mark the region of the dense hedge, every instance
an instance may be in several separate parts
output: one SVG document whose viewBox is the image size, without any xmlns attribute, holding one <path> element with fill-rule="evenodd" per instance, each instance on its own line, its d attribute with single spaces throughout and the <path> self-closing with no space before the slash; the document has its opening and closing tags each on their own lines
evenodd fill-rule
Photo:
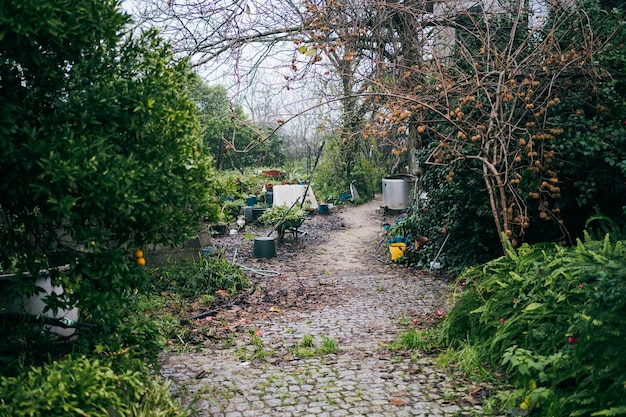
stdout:
<svg viewBox="0 0 626 417">
<path fill-rule="evenodd" d="M 427 193 L 427 200 L 419 199 L 414 201 L 406 215 L 400 218 L 389 233 L 390 237 L 402 236 L 409 239 L 408 250 L 400 262 L 427 269 L 435 258 L 448 270 L 459 272 L 468 266 L 486 262 L 501 255 L 502 251 L 489 204 L 481 190 L 485 185 L 477 165 L 472 169 L 472 161 L 459 161 L 454 168 L 461 173 L 452 182 L 443 179 L 449 171 L 449 167 L 434 165 L 425 165 L 417 187 L 418 193 L 422 191 Z M 415 237 L 424 236 L 430 240 L 417 248 L 413 245 Z M 429 149 L 424 149 L 419 153 L 421 157 L 427 157 Z"/>
</svg>

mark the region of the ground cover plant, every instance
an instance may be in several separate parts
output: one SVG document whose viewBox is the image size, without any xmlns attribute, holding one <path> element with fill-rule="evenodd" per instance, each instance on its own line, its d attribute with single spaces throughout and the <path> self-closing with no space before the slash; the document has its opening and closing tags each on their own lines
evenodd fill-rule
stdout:
<svg viewBox="0 0 626 417">
<path fill-rule="evenodd" d="M 147 368 L 119 370 L 115 368 L 110 358 L 91 358 L 83 356 L 71 356 L 62 360 L 53 362 L 41 367 L 33 367 L 21 375 L 0 380 L 0 415 L 17 417 L 38 416 L 55 416 L 62 417 L 73 416 L 108 417 L 112 416 L 183 417 L 190 414 L 169 396 L 169 383 L 155 379 L 146 379 Z"/>
<path fill-rule="evenodd" d="M 469 344 L 478 351 L 480 363 L 488 363 L 492 369 L 506 372 L 516 389 L 509 397 L 505 407 L 540 416 L 563 416 L 588 415 L 601 416 L 624 415 L 626 411 L 626 359 L 623 354 L 623 343 L 626 332 L 626 257 L 623 241 L 609 238 L 593 239 L 588 235 L 573 248 L 550 244 L 524 245 L 517 250 L 509 246 L 507 256 L 467 270 L 457 281 L 459 292 L 454 306 L 438 328 L 441 345 L 459 347 Z"/>
</svg>

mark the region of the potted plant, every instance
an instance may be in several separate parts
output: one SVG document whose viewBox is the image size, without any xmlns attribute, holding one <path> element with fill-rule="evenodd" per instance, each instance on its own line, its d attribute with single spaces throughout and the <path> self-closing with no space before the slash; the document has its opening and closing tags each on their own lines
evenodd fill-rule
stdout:
<svg viewBox="0 0 626 417">
<path fill-rule="evenodd" d="M 265 210 L 258 220 L 261 224 L 275 228 L 277 230 L 279 238 L 282 239 L 286 230 L 295 230 L 297 233 L 297 228 L 300 227 L 306 218 L 307 212 L 303 209 L 299 207 L 274 206 Z"/>
</svg>

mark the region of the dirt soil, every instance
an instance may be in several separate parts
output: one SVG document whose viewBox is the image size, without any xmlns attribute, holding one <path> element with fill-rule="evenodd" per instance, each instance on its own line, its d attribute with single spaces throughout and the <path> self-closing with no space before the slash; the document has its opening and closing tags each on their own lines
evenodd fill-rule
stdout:
<svg viewBox="0 0 626 417">
<path fill-rule="evenodd" d="M 189 321 L 193 329 L 185 337 L 184 343 L 217 347 L 231 334 L 247 330 L 248 322 L 261 320 L 279 312 L 295 309 L 302 312 L 325 305 L 336 305 L 352 297 L 345 288 L 306 278 L 364 272 L 371 274 L 415 275 L 425 273 L 391 263 L 385 242 L 383 223 L 394 223 L 398 213 L 387 213 L 380 208 L 382 202 L 380 196 L 360 206 L 348 205 L 331 208 L 329 215 L 312 213 L 297 231 L 286 233 L 284 239 L 279 240 L 271 228 L 248 224 L 236 233 L 214 238 L 211 250 L 220 251 L 230 260 L 242 266 L 253 284 L 250 290 L 231 299 L 225 291 L 218 291 L 215 304 L 208 310 L 196 304 L 188 317 L 200 316 Z M 276 237 L 276 257 L 258 258 L 254 256 L 254 238 L 269 236 Z M 438 317 L 421 317 L 424 326 L 431 326 Z"/>
</svg>

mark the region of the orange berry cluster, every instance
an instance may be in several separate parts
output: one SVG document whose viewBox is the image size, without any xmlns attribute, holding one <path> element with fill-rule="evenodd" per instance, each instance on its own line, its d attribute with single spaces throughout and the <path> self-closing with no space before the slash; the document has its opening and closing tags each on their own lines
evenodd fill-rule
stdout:
<svg viewBox="0 0 626 417">
<path fill-rule="evenodd" d="M 136 263 L 141 266 L 145 266 L 146 264 L 146 260 L 145 260 L 143 251 L 139 249 L 138 249 L 134 251 L 134 255 L 136 259 Z"/>
</svg>

